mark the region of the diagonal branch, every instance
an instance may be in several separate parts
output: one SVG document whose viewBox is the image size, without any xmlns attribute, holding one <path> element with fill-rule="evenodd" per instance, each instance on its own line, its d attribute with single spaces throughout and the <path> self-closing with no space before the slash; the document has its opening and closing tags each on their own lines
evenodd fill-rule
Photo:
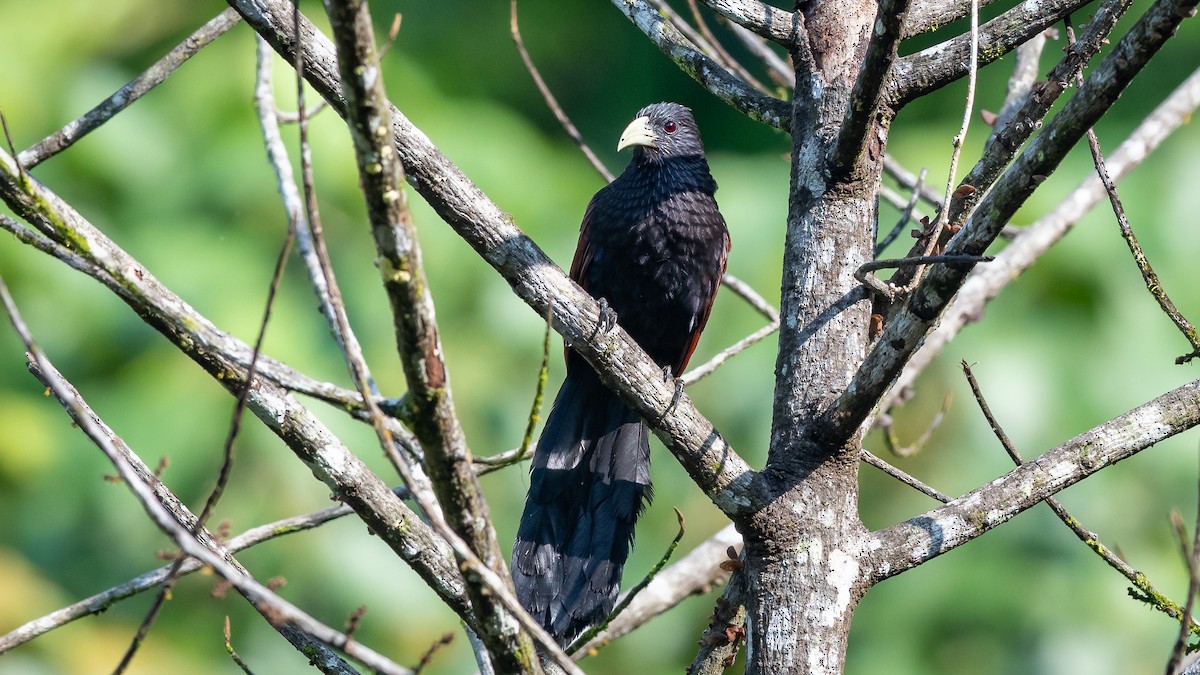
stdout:
<svg viewBox="0 0 1200 675">
<path fill-rule="evenodd" d="M 1071 82 L 1078 78 L 1084 67 L 1104 46 L 1116 24 L 1132 4 L 1132 0 L 1105 0 L 1099 8 L 1080 39 L 1068 46 L 1063 57 L 1049 72 L 1045 82 L 1034 86 L 1010 117 L 1009 122 L 990 136 L 983 154 L 960 184 L 974 189 L 968 198 L 956 200 L 950 204 L 947 223 L 959 225 L 963 216 L 994 183 L 1022 146 L 1042 124 L 1042 120 Z"/>
<path fill-rule="evenodd" d="M 378 266 L 392 310 L 394 329 L 408 387 L 405 406 L 410 425 L 425 451 L 427 467 L 448 526 L 467 542 L 473 552 L 513 590 L 488 510 L 472 467 L 472 458 L 454 408 L 433 306 L 415 230 L 407 204 L 404 176 L 390 132 L 390 112 L 374 38 L 374 28 L 365 3 L 358 0 L 325 1 L 337 47 L 348 121 L 355 148 L 360 180 L 378 256 Z M 491 591 L 468 578 L 467 588 L 479 621 L 478 635 L 488 647 L 496 669 L 513 672 L 537 660 L 531 640 L 506 613 Z M 431 519 L 440 520 L 435 508 L 424 508 Z M 371 417 L 383 418 L 375 406 Z"/>
<path fill-rule="evenodd" d="M 712 94 L 752 119 L 787 132 L 791 122 L 790 106 L 786 102 L 762 94 L 705 55 L 653 7 L 643 0 L 613 0 L 614 4 L 665 54 L 683 71 L 707 89 Z"/>
<path fill-rule="evenodd" d="M 880 408 L 886 410 L 900 401 L 902 391 L 912 386 L 916 379 L 950 341 L 967 325 L 981 317 L 987 304 L 1073 228 L 1075 224 L 1105 197 L 1105 190 L 1098 177 L 1093 174 L 1077 187 L 1049 213 L 1030 225 L 989 264 L 974 271 L 967 279 L 934 328 L 908 362 L 883 399 Z M 1119 181 L 1144 160 L 1200 107 L 1200 69 L 1182 83 L 1139 125 L 1108 159 L 1107 164 L 1115 180 Z"/>
<path fill-rule="evenodd" d="M 238 395 L 245 383 L 249 346 L 227 335 L 161 284 L 153 275 L 50 190 L 16 168 L 11 157 L 0 150 L 0 198 L 43 232 L 42 246 L 57 247 L 53 255 L 74 260 L 73 266 L 100 281 L 232 394 Z M 449 547 L 426 525 L 322 423 L 285 390 L 268 380 L 256 380 L 248 399 L 250 410 L 270 429 L 386 543 L 468 624 L 475 622 L 459 571 L 454 567 Z M 0 226 L 7 226 L 7 220 L 0 217 Z"/>
<path fill-rule="evenodd" d="M 874 551 L 868 575 L 874 583 L 906 571 L 956 547 L 1007 521 L 1019 513 L 1106 467 L 1200 424 L 1200 384 L 1200 380 L 1182 386 L 1078 436 L 979 488 L 934 510 L 871 534 L 863 550 Z"/>
<path fill-rule="evenodd" d="M 1044 502 L 1072 533 L 1093 551 L 1108 565 L 1123 575 L 1156 609 L 1179 621 L 1184 617 L 1188 617 L 1184 623 L 1190 632 L 1200 632 L 1200 626 L 1190 617 L 1191 613 L 1159 592 L 1149 581 L 1146 575 L 1134 569 L 1098 540 L 1097 535 L 1086 528 L 1054 497 L 1047 497 Z M 961 364 L 973 394 L 993 433 L 1016 465 L 1021 466 L 1026 462 L 997 421 L 992 412 L 972 371 L 965 360 Z M 1134 591 L 1130 588 L 1130 594 L 1137 598 Z"/>
<path fill-rule="evenodd" d="M 0 637 L 0 654 L 80 618 L 104 612 L 116 603 L 156 587 L 167 577 L 171 565 L 165 565 L 36 619 L 29 621 Z M 353 512 L 344 503 L 313 512 L 268 523 L 251 528 L 223 542 L 225 552 L 232 554 L 278 537 L 312 529 Z M 187 524 L 192 519 L 176 496 L 156 479 L 148 481 L 159 499 L 182 523 Z M 203 569 L 203 564 L 195 558 L 187 558 L 179 572 L 180 577 Z M 142 475 L 145 466 L 137 455 L 130 453 L 129 457 L 134 468 Z M 119 451 L 123 451 L 123 444 L 117 436 L 110 434 L 110 438 Z M 207 530 L 202 530 L 197 537 L 202 541 L 211 536 Z M 176 503 L 183 509 L 176 510 Z M 101 421 L 89 412 L 97 422 Z M 231 555 L 228 560 L 236 562 Z"/>
<path fill-rule="evenodd" d="M 663 380 L 661 369 L 619 326 L 610 332 L 599 331 L 598 304 L 567 277 L 512 221 L 511 217 L 490 200 L 399 111 L 392 107 L 392 130 L 409 182 L 459 235 L 506 279 L 517 295 L 543 317 L 553 304 L 553 326 L 623 399 L 643 416 L 709 498 L 728 515 L 751 509 L 763 497 L 748 490 L 753 473 L 685 394 L 675 399 L 675 387 Z M 287 58 L 295 44 L 290 21 L 290 5 L 282 0 L 230 0 L 252 27 Z M 305 77 L 340 113 L 345 112 L 331 44 L 305 20 L 300 28 L 305 34 Z"/>
<path fill-rule="evenodd" d="M 959 233 L 950 240 L 946 255 L 982 255 L 1011 217 L 1048 174 L 1052 173 L 1072 146 L 1106 112 L 1127 85 L 1196 6 L 1196 0 L 1159 0 L 1135 25 L 1095 69 L 1059 114 L 1052 118 L 984 198 Z M 850 385 L 825 415 L 828 431 L 840 438 L 849 438 L 869 415 L 958 289 L 974 265 L 935 265 L 908 301 L 895 312 Z"/>
<path fill-rule="evenodd" d="M 913 0 L 912 6 L 909 12 L 902 31 L 902 38 L 906 39 L 920 34 L 934 31 L 952 22 L 966 17 L 970 10 L 971 0 Z M 980 0 L 979 4 L 980 8 L 991 4 L 997 0 Z"/>
<path fill-rule="evenodd" d="M 123 110 L 158 85 L 201 49 L 238 23 L 240 18 L 233 10 L 227 9 L 199 28 L 145 71 L 119 89 L 111 96 L 88 112 L 19 154 L 16 159 L 27 169 L 31 169 L 73 144 Z"/>
<path fill-rule="evenodd" d="M 971 38 L 967 33 L 898 60 L 893 70 L 893 82 L 890 100 L 897 108 L 967 75 Z M 980 67 L 988 65 L 1091 1 L 1087 0 L 1024 0 L 1023 2 L 981 26 L 979 32 Z"/>
<path fill-rule="evenodd" d="M 196 557 L 233 585 L 268 622 L 304 653 L 318 658 L 327 672 L 354 673 L 353 669 L 321 644 L 337 648 L 376 671 L 403 675 L 406 671 L 377 653 L 357 643 L 351 644 L 339 633 L 319 622 L 256 581 L 207 531 L 200 522 L 124 443 L 96 417 L 76 390 L 61 375 L 34 341 L 19 314 L 4 282 L 0 278 L 0 298 L 14 327 L 27 348 L 30 369 L 56 397 L 79 427 L 106 456 L 156 525 L 188 555 Z"/>
<path fill-rule="evenodd" d="M 801 34 L 803 21 L 798 12 L 790 12 L 767 4 L 759 0 L 703 0 L 706 5 L 719 14 L 734 23 L 749 30 L 762 37 L 789 48 L 799 40 L 808 38 Z"/>
</svg>

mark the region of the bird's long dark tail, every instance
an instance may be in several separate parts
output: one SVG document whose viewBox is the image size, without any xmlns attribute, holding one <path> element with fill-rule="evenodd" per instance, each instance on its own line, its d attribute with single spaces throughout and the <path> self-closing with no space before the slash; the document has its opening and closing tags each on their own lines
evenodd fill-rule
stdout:
<svg viewBox="0 0 1200 675">
<path fill-rule="evenodd" d="M 567 377 L 557 396 L 535 451 L 528 494 L 513 552 L 512 573 L 518 598 L 529 612 L 563 645 L 611 613 L 619 590 L 623 567 L 633 540 L 635 522 L 650 496 L 648 429 L 636 413 L 621 402 L 585 363 L 572 363 Z"/>
</svg>

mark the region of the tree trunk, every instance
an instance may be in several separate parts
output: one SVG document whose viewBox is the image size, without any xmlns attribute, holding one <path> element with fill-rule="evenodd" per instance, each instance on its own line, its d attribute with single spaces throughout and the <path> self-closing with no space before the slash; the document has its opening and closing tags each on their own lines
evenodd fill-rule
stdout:
<svg viewBox="0 0 1200 675">
<path fill-rule="evenodd" d="M 831 163 L 854 83 L 861 67 L 877 9 L 876 2 L 824 3 L 804 8 L 816 74 L 810 74 L 803 55 L 792 55 L 798 67 L 792 126 L 792 168 L 781 299 L 781 327 L 769 462 L 760 477 L 774 499 L 745 522 L 746 568 L 753 590 L 748 594 L 749 640 L 748 673 L 841 673 L 853 610 L 865 589 L 860 577 L 860 545 L 866 532 L 858 516 L 858 433 L 844 443 L 823 434 L 820 415 L 847 386 L 866 352 L 869 302 L 853 275 L 858 267 L 872 259 L 876 218 L 876 199 L 885 126 L 875 131 L 857 171 L 843 178 Z"/>
</svg>

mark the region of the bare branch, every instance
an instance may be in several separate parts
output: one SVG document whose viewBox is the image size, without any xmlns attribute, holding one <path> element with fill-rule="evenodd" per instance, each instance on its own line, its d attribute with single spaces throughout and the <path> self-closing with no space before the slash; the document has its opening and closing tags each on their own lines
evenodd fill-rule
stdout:
<svg viewBox="0 0 1200 675">
<path fill-rule="evenodd" d="M 914 54 L 899 59 L 893 69 L 894 82 L 890 101 L 898 107 L 967 75 L 969 67 L 971 36 L 964 34 Z M 980 27 L 979 43 L 980 67 L 990 64 L 1092 0 L 1024 0 L 1023 2 Z"/>
<path fill-rule="evenodd" d="M 881 109 L 890 72 L 895 61 L 900 40 L 900 29 L 908 9 L 909 0 L 880 0 L 867 51 L 851 92 L 845 115 L 830 164 L 840 179 L 850 179 L 858 175 L 862 156 L 872 143 L 883 146 L 876 136 L 878 125 L 887 126 L 893 113 Z"/>
<path fill-rule="evenodd" d="M 166 565 L 26 623 L 0 637 L 0 654 L 79 618 L 104 612 L 115 603 L 156 587 L 166 578 L 171 566 Z M 313 512 L 257 526 L 223 542 L 226 552 L 232 554 L 275 538 L 312 529 L 353 512 L 347 505 L 341 504 Z M 173 503 L 177 498 L 158 481 L 151 484 L 160 500 L 174 511 Z M 179 575 L 184 576 L 202 569 L 204 564 L 194 558 L 186 558 Z M 109 435 L 118 450 L 124 450 L 118 436 Z M 140 461 L 137 456 L 129 453 L 134 468 L 138 468 Z M 179 515 L 187 510 L 180 502 L 180 511 L 176 514 L 183 523 L 188 521 Z M 205 531 L 200 536 L 208 536 Z"/>
<path fill-rule="evenodd" d="M 511 0 L 510 11 L 510 32 L 519 54 L 526 68 L 543 98 L 563 128 L 580 149 L 591 164 L 606 182 L 611 182 L 614 176 L 595 154 L 588 145 L 578 130 L 564 112 L 533 62 L 525 46 L 519 30 L 517 7 L 517 0 Z"/>
<path fill-rule="evenodd" d="M 80 395 L 61 375 L 36 344 L 24 323 L 2 279 L 0 279 L 0 299 L 13 325 L 27 349 L 30 370 L 56 397 L 75 423 L 112 462 L 124 484 L 128 486 L 156 525 L 190 555 L 196 557 L 234 585 L 253 607 L 303 653 L 316 657 L 327 672 L 353 673 L 339 657 L 323 646 L 341 647 L 334 637 L 336 633 L 256 582 L 249 574 L 215 539 L 132 451 L 94 414 Z M 405 671 L 368 648 L 357 646 L 352 650 L 342 650 L 352 657 L 380 671 L 401 674 Z"/>
<path fill-rule="evenodd" d="M 553 303 L 555 328 L 643 418 L 654 421 L 654 430 L 710 499 L 728 514 L 752 507 L 758 497 L 747 495 L 754 473 L 699 412 L 685 394 L 673 403 L 675 386 L 663 381 L 661 369 L 619 326 L 607 333 L 598 330 L 598 304 L 567 277 L 512 221 L 396 109 L 392 108 L 392 128 L 409 183 L 428 201 L 437 213 L 510 283 L 517 295 L 542 316 Z M 281 0 L 231 0 L 244 18 L 280 52 L 286 56 L 294 49 L 289 5 Z M 305 77 L 338 111 L 344 111 L 331 45 L 308 23 L 304 22 Z"/>
<path fill-rule="evenodd" d="M 691 369 L 680 378 L 685 386 L 689 385 L 711 374 L 719 367 L 735 355 L 778 331 L 780 322 L 776 319 L 721 351 L 706 362 Z"/>
<path fill-rule="evenodd" d="M 17 155 L 17 161 L 28 170 L 65 149 L 104 123 L 164 81 L 185 62 L 201 49 L 226 32 L 241 19 L 236 12 L 226 9 L 194 32 L 149 68 L 90 111 Z"/>
<path fill-rule="evenodd" d="M 1086 545 L 1111 567 L 1123 575 L 1142 594 L 1141 598 L 1169 616 L 1177 620 L 1188 617 L 1186 624 L 1191 631 L 1200 634 L 1200 625 L 1190 618 L 1190 613 L 1165 597 L 1151 584 L 1144 574 L 1132 568 L 1108 548 L 1098 541 L 1097 535 L 1086 528 L 1066 511 L 1065 507 L 1055 498 L 1051 496 L 1045 499 L 1045 503 L 1064 524 Z M 1004 449 L 1018 467 L 1026 463 L 1024 459 L 1000 426 L 990 409 L 975 377 L 968 364 L 963 360 L 962 366 L 973 394 L 986 420 Z"/>
<path fill-rule="evenodd" d="M 1188 577 L 1189 581 L 1185 603 L 1181 611 L 1179 631 L 1166 670 L 1166 675 L 1175 675 L 1181 668 L 1181 664 L 1188 649 L 1188 638 L 1192 631 L 1192 611 L 1200 585 L 1200 501 L 1198 501 L 1196 517 L 1193 527 L 1194 531 L 1190 547 L 1186 544 L 1186 539 L 1182 535 L 1180 543 L 1184 550 L 1185 563 L 1188 570 Z"/>
<path fill-rule="evenodd" d="M 1196 4 L 1196 0 L 1158 0 L 1095 69 L 1059 114 L 1050 120 L 976 208 L 966 225 L 950 240 L 947 255 L 982 255 L 1017 209 L 1055 168 L 1073 145 L 1113 103 L 1130 80 L 1141 70 Z M 896 311 L 852 382 L 829 411 L 826 421 L 836 428 L 835 435 L 847 439 L 867 417 L 960 286 L 972 266 L 968 265 L 946 265 L 933 268 L 907 302 Z"/>
<path fill-rule="evenodd" d="M 49 190 L 27 176 L 21 181 L 10 156 L 0 151 L 0 196 L 14 211 L 23 214 L 41 230 L 62 237 L 74 250 L 87 254 L 79 268 L 90 273 L 136 311 L 144 319 L 233 394 L 239 392 L 244 382 L 250 347 L 224 333 L 161 284 L 151 273 Z M 475 620 L 463 594 L 462 578 L 452 562 L 450 549 L 314 416 L 277 385 L 262 380 L 250 391 L 250 410 L 287 444 L 300 459 L 344 501 L 469 624 Z M 56 255 L 70 258 L 70 251 L 56 251 Z"/>
<path fill-rule="evenodd" d="M 879 424 L 883 433 L 883 438 L 886 446 L 890 452 L 897 456 L 906 458 L 918 454 L 930 439 L 933 433 L 941 423 L 949 409 L 952 401 L 952 396 L 948 391 L 943 398 L 943 404 L 917 439 L 907 446 L 903 445 L 899 440 L 895 432 L 895 426 L 890 419 L 890 415 L 885 417 L 889 420 Z"/>
<path fill-rule="evenodd" d="M 895 467 L 864 448 L 860 452 L 860 456 L 863 461 L 877 468 L 892 477 L 926 495 L 944 504 L 951 501 L 949 497 L 912 476 Z"/>
<path fill-rule="evenodd" d="M 1192 352 L 1176 358 L 1176 363 L 1181 364 L 1200 356 L 1200 338 L 1194 325 L 1178 310 L 1165 291 L 1132 230 L 1115 185 L 1110 176 L 1094 129 L 1088 129 L 1086 136 L 1097 174 L 1107 194 L 1119 226 L 1121 234 L 1131 252 L 1148 290 L 1158 303 L 1163 312 L 1168 316 L 1192 346 Z M 1066 24 L 1068 42 L 1074 42 L 1074 30 L 1068 18 Z M 1082 78 L 1077 74 L 1076 80 L 1079 84 Z M 1200 518 L 1196 526 L 1200 530 Z M 1189 606 L 1192 599 L 1189 595 Z"/>
<path fill-rule="evenodd" d="M 1106 467 L 1200 424 L 1200 384 L 1198 380 L 1171 391 L 1076 437 L 977 489 L 934 510 L 871 534 L 865 550 L 875 551 L 870 579 L 877 582 L 905 571 L 973 539 L 1063 489 Z"/>
<path fill-rule="evenodd" d="M 653 7 L 643 0 L 613 0 L 614 4 L 657 46 L 682 70 L 702 85 L 711 93 L 752 119 L 785 131 L 790 130 L 791 110 L 787 103 L 761 93 L 720 66 L 702 52 L 673 26 Z"/>
<path fill-rule="evenodd" d="M 408 387 L 406 406 L 412 428 L 425 450 L 426 462 L 447 526 L 464 539 L 474 554 L 499 577 L 504 588 L 512 593 L 507 567 L 491 523 L 491 518 L 472 467 L 472 457 L 455 412 L 431 296 L 412 219 L 407 204 L 403 170 L 391 137 L 389 106 L 374 40 L 374 28 L 366 4 L 360 0 L 325 0 L 337 48 L 348 122 L 355 147 L 360 179 L 378 255 L 378 264 L 393 313 L 393 325 Z M 492 592 L 467 576 L 467 588 L 479 622 L 477 633 L 487 646 L 497 671 L 516 672 L 538 661 L 531 640 L 506 613 Z M 392 445 L 379 409 L 366 400 L 384 446 Z M 421 504 L 438 530 L 443 525 L 434 504 Z"/>
<path fill-rule="evenodd" d="M 767 4 L 759 0 L 704 0 L 706 5 L 732 22 L 765 38 L 789 48 L 796 44 L 798 40 L 807 40 L 807 36 L 803 34 L 803 21 L 798 13 L 789 12 Z"/>
<path fill-rule="evenodd" d="M 885 395 L 880 408 L 887 409 L 896 404 L 902 391 L 911 386 L 922 371 L 961 329 L 981 316 L 987 303 L 1034 263 L 1040 256 L 1062 237 L 1106 195 L 1098 176 L 1093 175 L 1084 181 L 1050 212 L 1028 227 L 990 263 L 971 274 L 945 312 Z M 1200 70 L 1196 70 L 1139 125 L 1111 156 L 1107 164 L 1115 180 L 1119 181 L 1143 161 L 1200 106 Z"/>
<path fill-rule="evenodd" d="M 689 385 L 709 375 L 730 358 L 777 331 L 779 327 L 779 311 L 772 306 L 748 284 L 731 274 L 725 274 L 722 280 L 723 285 L 732 291 L 765 316 L 768 320 L 768 324 L 721 351 L 704 364 L 695 367 L 681 377 L 684 384 Z"/>
</svg>

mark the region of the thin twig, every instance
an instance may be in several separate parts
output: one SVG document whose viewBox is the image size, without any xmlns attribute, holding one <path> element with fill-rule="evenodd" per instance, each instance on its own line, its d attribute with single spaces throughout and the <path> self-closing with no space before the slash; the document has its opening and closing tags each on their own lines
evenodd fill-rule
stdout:
<svg viewBox="0 0 1200 675">
<path fill-rule="evenodd" d="M 1130 595 L 1136 599 L 1144 601 L 1170 617 L 1179 621 L 1193 633 L 1200 635 L 1200 625 L 1190 618 L 1191 614 L 1165 596 L 1152 585 L 1144 574 L 1134 569 L 1098 540 L 1097 535 L 1086 528 L 1068 512 L 1057 498 L 1049 496 L 1044 501 L 1061 521 L 1086 545 L 1111 567 L 1123 575 L 1138 590 L 1130 589 Z M 965 360 L 960 363 L 975 400 L 994 434 L 1016 466 L 1023 466 L 1026 462 L 995 418 L 969 365 Z"/>
<path fill-rule="evenodd" d="M 239 432 L 249 393 L 253 385 L 263 344 L 285 268 L 295 237 L 294 227 L 289 226 L 275 263 L 267 294 L 264 311 L 252 350 L 245 381 L 237 397 L 222 450 L 222 458 L 216 481 L 191 529 L 192 536 L 196 536 L 206 524 L 222 495 L 231 476 L 234 458 L 234 445 Z M 186 559 L 185 555 L 180 552 L 163 582 L 160 589 L 142 621 L 115 672 L 120 673 L 125 671 L 170 594 Z"/>
<path fill-rule="evenodd" d="M 894 425 L 890 422 L 881 424 L 885 444 L 890 452 L 900 457 L 907 458 L 919 453 L 929 440 L 934 432 L 940 425 L 948 411 L 952 401 L 952 396 L 948 391 L 943 399 L 943 404 L 922 433 L 914 442 L 906 446 L 901 443 L 895 432 Z"/>
<path fill-rule="evenodd" d="M 953 149 L 951 155 L 945 192 L 942 204 L 951 205 L 951 199 L 956 193 L 957 168 L 973 112 L 979 60 L 979 0 L 970 0 L 970 53 L 967 90 L 961 126 L 952 141 Z M 947 216 L 951 209 L 946 208 L 935 218 L 931 227 L 932 231 L 926 243 L 924 255 L 931 255 L 939 245 L 942 233 L 946 228 L 955 227 L 960 224 L 949 222 Z M 924 276 L 925 267 L 919 267 L 915 271 L 906 288 L 914 288 Z"/>
<path fill-rule="evenodd" d="M 510 11 L 510 33 L 522 60 L 544 100 L 563 128 L 580 149 L 590 163 L 607 183 L 613 180 L 614 176 L 589 147 L 578 130 L 563 110 L 539 72 L 525 46 L 519 30 L 517 7 L 517 0 L 511 0 Z"/>
<path fill-rule="evenodd" d="M 165 565 L 19 626 L 0 638 L 0 654 L 82 617 L 102 613 L 116 603 L 158 586 L 166 577 L 172 565 Z M 354 512 L 345 503 L 312 512 L 275 521 L 251 528 L 223 542 L 226 551 L 232 554 L 276 538 L 316 528 Z M 188 557 L 180 572 L 180 577 L 203 569 L 203 564 L 194 558 Z M 399 487 L 397 493 L 402 499 L 407 497 L 407 490 Z"/>
<path fill-rule="evenodd" d="M 1098 177 L 1104 187 L 1120 229 L 1121 235 L 1130 251 L 1148 290 L 1158 303 L 1163 312 L 1168 316 L 1192 346 L 1192 351 L 1175 359 L 1175 364 L 1182 364 L 1200 356 L 1200 337 L 1195 326 L 1181 313 L 1170 299 L 1149 262 L 1131 227 L 1113 181 L 1109 174 L 1094 128 L 1089 128 L 1086 134 Z M 1074 29 L 1069 18 L 1064 20 L 1068 43 L 1072 45 L 1075 41 Z M 1082 75 L 1076 73 L 1076 84 L 1082 84 Z"/>
<path fill-rule="evenodd" d="M 518 453 L 514 461 L 521 461 L 526 457 L 533 441 L 533 434 L 540 417 L 548 377 L 551 346 L 552 305 L 547 314 L 542 349 L 542 358 L 538 373 L 537 384 L 526 427 Z"/>
<path fill-rule="evenodd" d="M 735 59 L 726 51 L 709 28 L 700 11 L 696 0 L 687 0 L 692 15 L 698 29 L 712 49 L 712 55 L 716 61 L 726 67 L 753 87 L 768 96 L 772 95 L 771 91 L 755 78 Z"/>
<path fill-rule="evenodd" d="M 950 502 L 951 498 L 924 483 L 918 479 L 895 467 L 864 448 L 860 452 L 860 459 L 907 485 L 944 504 Z"/>
<path fill-rule="evenodd" d="M 234 562 L 227 561 L 221 547 L 206 535 L 207 544 L 191 533 L 191 529 L 161 503 L 154 491 L 128 459 L 114 445 L 101 427 L 77 401 L 78 394 L 61 376 L 38 346 L 23 321 L 1 277 L 0 280 L 0 301 L 5 307 L 10 321 L 28 350 L 30 362 L 46 377 L 46 385 L 70 411 L 72 418 L 95 445 L 102 450 L 157 527 L 170 537 L 189 555 L 197 558 L 235 586 L 259 612 L 271 618 L 273 626 L 291 624 L 326 645 L 338 644 L 340 634 L 316 620 L 253 579 Z M 346 650 L 347 655 L 380 672 L 406 675 L 407 671 L 366 647 L 355 645 L 353 649 Z"/>
<path fill-rule="evenodd" d="M 227 8 L 194 32 L 146 70 L 118 90 L 114 94 L 82 116 L 17 155 L 17 160 L 29 170 L 65 149 L 103 124 L 164 81 L 188 59 L 239 22 L 241 17 L 234 9 Z"/>
<path fill-rule="evenodd" d="M 722 350 L 704 363 L 691 369 L 680 378 L 684 385 L 688 386 L 705 377 L 712 374 L 719 367 L 735 355 L 775 333 L 779 330 L 779 320 L 774 320 L 754 332 Z"/>
<path fill-rule="evenodd" d="M 1194 531 L 1190 551 L 1187 551 L 1186 538 L 1181 537 L 1181 543 L 1185 550 L 1184 560 L 1188 571 L 1189 580 L 1187 594 L 1181 617 L 1179 632 L 1166 669 L 1166 675 L 1176 675 L 1180 669 L 1183 658 L 1188 651 L 1188 638 L 1191 632 L 1191 621 L 1192 611 L 1200 585 L 1200 499 L 1198 499 Z M 1068 36 L 1070 39 L 1070 28 L 1068 23 Z"/>
<path fill-rule="evenodd" d="M 974 255 L 958 255 L 947 254 L 943 255 L 929 255 L 895 259 L 880 259 L 867 262 L 859 268 L 859 272 L 868 272 L 880 269 L 894 268 L 910 266 L 937 264 L 954 265 L 986 263 L 994 260 L 995 256 L 985 255 L 980 256 Z"/>
<path fill-rule="evenodd" d="M 227 652 L 235 664 L 247 675 L 253 675 L 252 671 L 234 649 L 231 643 L 231 629 L 229 616 L 227 614 L 224 619 L 224 629 L 223 633 L 224 639 L 224 644 Z"/>
<path fill-rule="evenodd" d="M 909 199 L 905 204 L 898 221 L 884 238 L 875 246 L 874 255 L 879 256 L 887 247 L 893 243 L 900 233 L 911 222 L 916 205 L 920 197 L 924 182 L 928 172 L 928 168 L 922 168 L 916 179 L 916 184 L 912 187 Z"/>
<path fill-rule="evenodd" d="M 431 662 L 436 653 L 453 643 L 454 638 L 454 634 L 447 632 L 428 647 L 412 670 L 413 675 L 417 675 L 423 671 Z"/>
<path fill-rule="evenodd" d="M 261 37 L 256 35 L 256 83 L 254 91 L 254 100 L 267 157 L 275 175 L 277 190 L 282 200 L 289 223 L 289 231 L 295 231 L 297 249 L 306 269 L 320 309 L 330 326 L 336 325 L 336 315 L 330 301 L 328 290 L 307 222 L 302 198 L 297 189 L 290 159 L 280 131 L 281 114 L 277 110 L 272 88 L 271 49 Z M 308 118 L 315 110 L 311 109 L 296 114 L 295 121 Z M 341 340 L 341 335 L 336 331 L 332 331 L 336 340 Z"/>
<path fill-rule="evenodd" d="M 731 274 L 723 275 L 722 284 L 728 288 L 765 316 L 770 321 L 779 321 L 779 311 L 770 304 L 748 284 Z"/>
</svg>

